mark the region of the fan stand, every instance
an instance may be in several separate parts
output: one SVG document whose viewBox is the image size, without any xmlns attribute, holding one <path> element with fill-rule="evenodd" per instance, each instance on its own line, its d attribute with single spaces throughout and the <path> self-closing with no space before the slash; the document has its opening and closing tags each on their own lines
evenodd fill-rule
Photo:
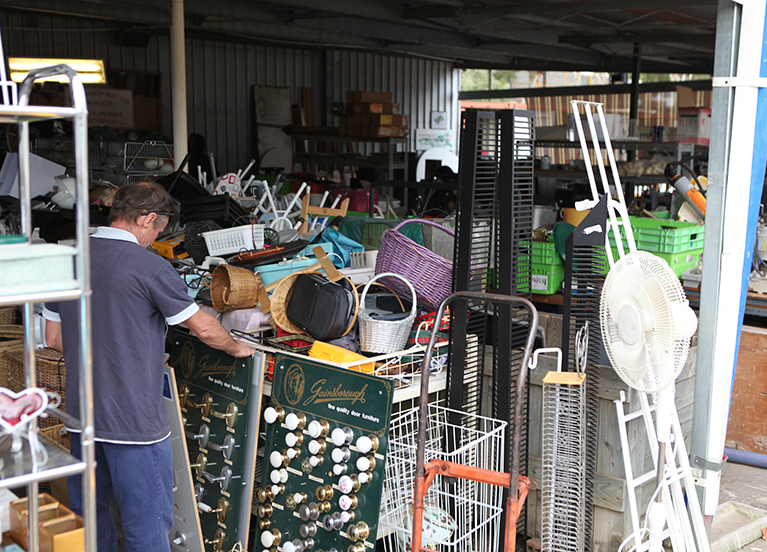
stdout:
<svg viewBox="0 0 767 552">
<path fill-rule="evenodd" d="M 626 413 L 624 403 L 628 403 L 624 390 L 620 394 L 620 399 L 615 401 L 624 462 L 629 504 L 633 533 L 624 541 L 624 545 L 633 539 L 633 546 L 627 550 L 634 552 L 643 552 L 650 549 L 651 542 L 657 538 L 659 543 L 669 537 L 674 552 L 710 552 L 709 540 L 705 529 L 681 428 L 674 403 L 670 408 L 671 428 L 671 441 L 665 444 L 665 467 L 662 480 L 657 492 L 663 493 L 664 523 L 659 533 L 646 540 L 642 539 L 644 530 L 640 525 L 636 489 L 656 479 L 659 456 L 659 449 L 652 413 L 657 406 L 650 406 L 647 394 L 631 389 L 629 393 L 637 393 L 640 405 L 638 410 Z M 627 427 L 628 422 L 643 417 L 646 437 L 649 443 L 653 460 L 653 469 L 635 476 L 631 461 Z M 648 510 L 648 518 L 655 499 L 655 495 Z M 646 519 L 645 526 L 651 523 Z"/>
<path fill-rule="evenodd" d="M 641 410 L 628 415 L 624 413 L 625 394 L 621 391 L 621 400 L 617 401 L 619 425 L 634 533 L 621 545 L 621 550 L 628 541 L 635 540 L 632 550 L 653 552 L 662 551 L 662 541 L 669 536 L 675 552 L 706 552 L 710 551 L 687 454 L 673 399 L 674 384 L 672 380 L 659 394 L 660 411 L 656 408 L 658 435 L 653 424 L 646 395 L 638 391 L 641 403 Z M 591 137 L 592 145 L 603 193 L 607 195 L 608 221 L 605 239 L 605 254 L 611 269 L 615 264 L 608 235 L 613 235 L 619 259 L 637 252 L 620 179 L 601 103 L 572 100 L 575 124 L 581 146 L 593 200 L 580 202 L 575 208 L 590 208 L 596 205 L 600 196 L 591 162 L 591 156 L 584 131 L 580 111 L 582 107 Z M 634 479 L 625 422 L 640 416 L 644 417 L 645 427 L 656 469 Z M 649 542 L 642 543 L 635 489 L 654 478 L 656 482 L 656 490 L 646 514 L 651 530 Z M 594 118 L 594 110 L 597 115 L 618 201 L 613 200 Z M 692 523 L 691 527 L 681 482 L 683 482 Z M 627 241 L 628 253 L 624 252 L 622 230 Z M 617 221 L 616 213 L 622 217 Z"/>
</svg>

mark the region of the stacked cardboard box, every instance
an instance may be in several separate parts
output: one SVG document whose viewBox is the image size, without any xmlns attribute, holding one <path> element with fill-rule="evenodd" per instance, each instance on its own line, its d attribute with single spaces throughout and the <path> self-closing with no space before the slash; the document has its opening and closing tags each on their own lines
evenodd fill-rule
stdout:
<svg viewBox="0 0 767 552">
<path fill-rule="evenodd" d="M 408 121 L 407 115 L 398 114 L 398 105 L 392 102 L 391 92 L 348 91 L 346 97 L 345 114 L 340 117 L 339 130 L 341 135 L 353 137 L 370 137 L 374 138 L 389 137 L 399 137 L 407 135 Z"/>
</svg>

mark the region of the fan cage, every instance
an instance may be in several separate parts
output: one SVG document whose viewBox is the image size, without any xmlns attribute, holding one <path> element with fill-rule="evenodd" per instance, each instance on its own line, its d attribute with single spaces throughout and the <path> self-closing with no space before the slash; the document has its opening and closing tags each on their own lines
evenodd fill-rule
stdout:
<svg viewBox="0 0 767 552">
<path fill-rule="evenodd" d="M 616 263 L 605 280 L 599 309 L 601 326 L 605 339 L 607 355 L 617 374 L 628 385 L 647 394 L 657 392 L 675 379 L 682 370 L 689 351 L 690 339 L 681 332 L 684 321 L 679 318 L 676 307 L 687 307 L 688 303 L 679 279 L 664 260 L 647 252 L 639 251 L 625 256 Z M 625 342 L 620 332 L 621 309 L 629 303 L 641 311 L 644 322 L 640 341 L 635 344 Z"/>
<path fill-rule="evenodd" d="M 423 501 L 428 510 L 443 513 L 442 519 L 452 519 L 454 523 L 444 522 L 442 526 L 451 526 L 450 534 L 438 543 L 424 531 L 424 544 L 436 550 L 455 552 L 469 552 L 491 549 L 500 538 L 503 495 L 503 487 L 463 479 L 447 478 L 437 475 Z M 419 409 L 415 408 L 392 420 L 390 424 L 386 469 L 381 506 L 379 537 L 383 537 L 384 551 L 389 552 L 409 552 L 413 519 L 412 496 L 415 480 Z M 464 417 L 468 415 L 441 406 L 430 404 L 428 408 L 425 450 L 425 463 L 437 458 L 457 464 L 497 471 L 504 469 L 504 437 L 506 422 L 480 416 L 472 416 L 471 424 L 457 425 L 450 422 L 457 415 Z M 446 443 L 454 443 L 449 449 Z"/>
</svg>

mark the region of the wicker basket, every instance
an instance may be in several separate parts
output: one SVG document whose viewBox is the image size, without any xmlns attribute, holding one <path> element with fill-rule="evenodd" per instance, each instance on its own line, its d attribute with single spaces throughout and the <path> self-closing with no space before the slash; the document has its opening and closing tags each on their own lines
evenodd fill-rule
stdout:
<svg viewBox="0 0 767 552">
<path fill-rule="evenodd" d="M 403 277 L 393 273 L 382 273 L 369 281 L 363 290 L 360 302 L 359 317 L 359 331 L 360 349 L 364 352 L 386 354 L 401 351 L 405 346 L 410 333 L 417 309 L 415 288 Z M 406 316 L 398 320 L 383 320 L 372 317 L 365 309 L 365 298 L 370 285 L 374 283 L 376 279 L 385 277 L 391 280 L 397 279 L 410 290 L 412 297 L 412 305 L 410 313 Z"/>
<path fill-rule="evenodd" d="M 44 348 L 35 351 L 36 359 L 36 386 L 45 390 L 58 393 L 62 399 L 59 409 L 63 410 L 65 394 L 66 374 L 66 368 L 62 354 L 54 349 Z M 4 352 L 3 354 L 8 364 L 8 388 L 16 392 L 26 389 L 23 348 Z M 60 424 L 58 418 L 51 416 L 38 418 L 38 427 L 45 428 Z"/>
<path fill-rule="evenodd" d="M 436 227 L 454 237 L 453 231 L 441 225 L 425 219 L 411 219 L 402 222 L 394 227 L 385 231 L 381 239 L 381 244 L 377 257 L 375 271 L 377 275 L 391 273 L 402 276 L 406 279 L 415 291 L 418 304 L 428 310 L 435 311 L 452 290 L 452 262 L 438 255 L 397 231 L 406 224 L 419 223 Z M 396 278 L 388 276 L 381 280 L 399 293 L 407 293 L 408 287 Z"/>
<path fill-rule="evenodd" d="M 23 351 L 23 339 L 14 339 L 11 340 L 0 342 L 0 387 L 11 389 L 10 382 L 10 378 L 11 364 L 16 362 L 13 358 L 6 355 L 5 353 Z"/>
<path fill-rule="evenodd" d="M 64 430 L 64 423 L 59 423 L 40 429 L 38 433 L 62 450 L 68 453 L 70 452 L 71 444 L 71 436 L 68 431 Z"/>
<path fill-rule="evenodd" d="M 244 268 L 240 268 L 229 265 L 218 265 L 213 271 L 210 285 L 212 302 L 215 309 L 220 312 L 226 312 L 237 309 L 253 308 L 258 302 L 258 292 L 263 283 L 260 275 Z"/>
<path fill-rule="evenodd" d="M 17 320 L 17 306 L 8 306 L 6 307 L 0 307 L 0 325 L 12 325 L 16 324 Z"/>
</svg>

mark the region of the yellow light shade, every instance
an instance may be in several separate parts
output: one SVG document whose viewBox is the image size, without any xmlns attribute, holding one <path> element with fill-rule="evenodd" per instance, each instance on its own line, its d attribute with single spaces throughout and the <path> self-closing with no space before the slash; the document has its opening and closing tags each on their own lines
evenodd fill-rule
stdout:
<svg viewBox="0 0 767 552">
<path fill-rule="evenodd" d="M 14 82 L 22 82 L 30 70 L 64 64 L 75 70 L 83 83 L 106 83 L 104 64 L 103 60 L 87 59 L 34 58 L 8 58 L 10 77 Z M 56 75 L 56 76 L 41 78 L 36 80 L 36 82 L 68 82 L 68 78 L 64 75 Z"/>
</svg>

